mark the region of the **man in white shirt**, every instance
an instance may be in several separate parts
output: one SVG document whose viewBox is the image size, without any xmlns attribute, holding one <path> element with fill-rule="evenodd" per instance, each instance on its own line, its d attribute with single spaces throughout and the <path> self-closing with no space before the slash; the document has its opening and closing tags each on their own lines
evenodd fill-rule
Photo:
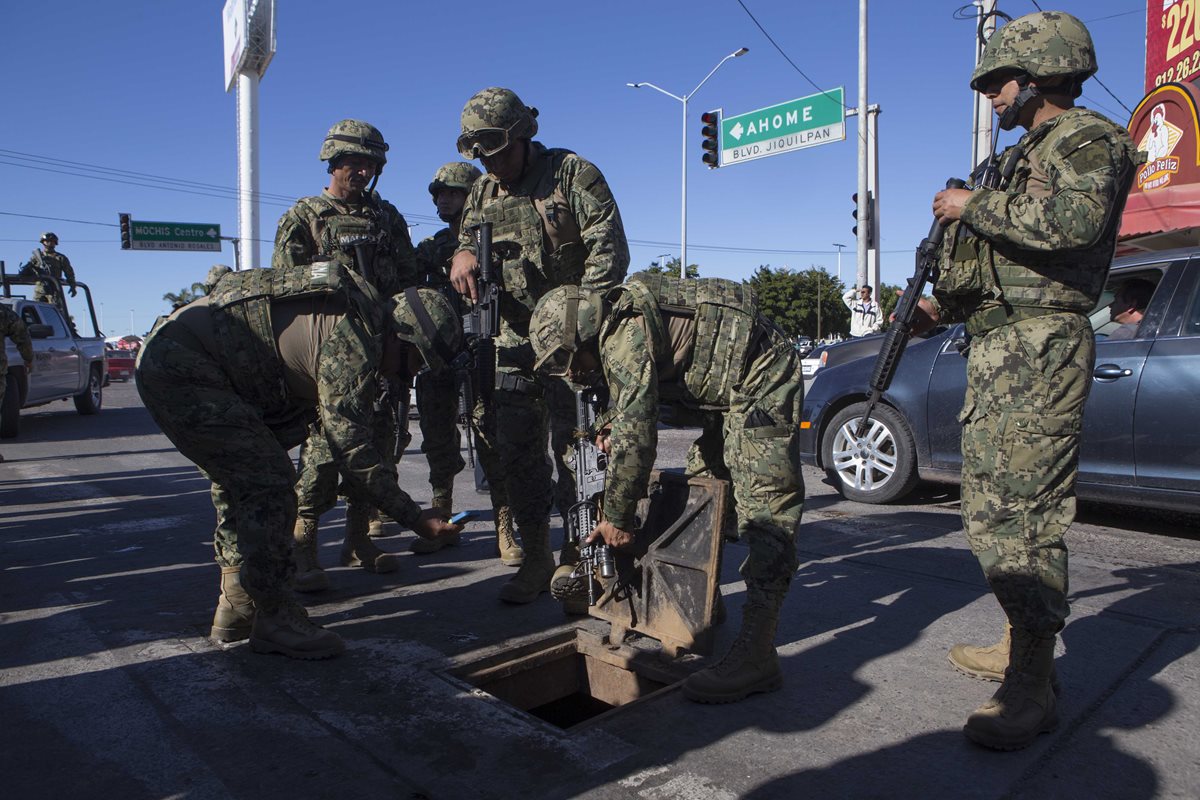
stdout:
<svg viewBox="0 0 1200 800">
<path fill-rule="evenodd" d="M 859 337 L 879 332 L 882 327 L 881 310 L 879 304 L 873 300 L 871 286 L 864 286 L 860 288 L 852 288 L 843 295 L 842 300 L 851 312 L 851 318 L 850 337 Z M 857 293 L 859 299 L 854 299 Z"/>
</svg>

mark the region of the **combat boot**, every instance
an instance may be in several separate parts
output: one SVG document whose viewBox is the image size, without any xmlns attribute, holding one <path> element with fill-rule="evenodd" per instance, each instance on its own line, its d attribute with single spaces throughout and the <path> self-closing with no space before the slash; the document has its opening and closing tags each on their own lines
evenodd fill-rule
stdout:
<svg viewBox="0 0 1200 800">
<path fill-rule="evenodd" d="M 240 567 L 221 567 L 220 594 L 210 633 L 211 638 L 219 642 L 227 643 L 244 640 L 250 636 L 255 613 L 255 605 L 240 583 Z"/>
<path fill-rule="evenodd" d="M 294 528 L 293 557 L 296 567 L 296 574 L 293 587 L 298 592 L 316 592 L 328 589 L 330 584 L 326 574 L 319 564 L 318 547 L 318 532 L 319 524 L 317 520 L 298 518 Z"/>
<path fill-rule="evenodd" d="M 773 642 L 778 621 L 778 612 L 760 604 L 749 604 L 743 608 L 743 623 L 738 635 L 727 654 L 717 663 L 690 676 L 683 682 L 683 693 L 689 699 L 697 702 L 714 704 L 736 702 L 753 693 L 774 691 L 782 688 L 782 674 Z"/>
<path fill-rule="evenodd" d="M 368 520 L 368 536 L 371 538 L 380 538 L 386 535 L 383 518 L 381 512 L 377 509 L 373 508 Z"/>
<path fill-rule="evenodd" d="M 1027 747 L 1041 733 L 1052 731 L 1058 724 L 1055 693 L 1051 686 L 1050 678 L 1054 662 L 1055 637 L 1039 638 L 1015 628 L 1011 634 L 1011 649 L 1010 660 L 1003 683 L 990 700 L 970 715 L 963 729 L 964 734 L 973 742 L 989 748 L 1008 751 Z"/>
<path fill-rule="evenodd" d="M 556 571 L 549 541 L 549 525 L 547 520 L 521 532 L 524 559 L 516 575 L 502 586 L 499 596 L 502 601 L 517 604 L 532 603 L 543 592 L 548 591 L 552 574 Z"/>
<path fill-rule="evenodd" d="M 448 537 L 439 537 L 428 539 L 419 536 L 410 544 L 409 551 L 415 554 L 428 554 L 436 552 L 447 546 L 454 546 L 460 543 L 461 533 Z M 452 489 L 435 489 L 432 496 L 431 507 L 439 509 L 447 516 L 451 515 L 452 505 Z"/>
<path fill-rule="evenodd" d="M 504 566 L 520 566 L 524 560 L 524 551 L 515 539 L 511 511 L 508 506 L 494 507 L 494 515 L 496 527 L 497 543 L 496 553 Z"/>
<path fill-rule="evenodd" d="M 270 614 L 261 609 L 255 616 L 250 637 L 250 647 L 257 653 L 279 653 L 292 658 L 307 660 L 315 660 L 333 657 L 343 652 L 346 646 L 340 636 L 311 622 L 306 611 L 290 594 L 274 604 L 275 610 Z"/>
<path fill-rule="evenodd" d="M 346 508 L 345 536 L 340 555 L 340 563 L 344 566 L 360 566 L 371 573 L 388 573 L 398 569 L 398 562 L 395 555 L 380 550 L 368 537 L 370 507 L 348 501 Z"/>
<path fill-rule="evenodd" d="M 1011 624 L 1006 623 L 1004 633 L 1000 641 L 990 646 L 977 646 L 965 644 L 956 644 L 949 650 L 948 659 L 957 671 L 974 678 L 1002 683 L 1010 659 L 1011 641 Z M 1056 669 L 1052 668 L 1050 679 L 1053 691 L 1057 694 L 1062 690 Z"/>
<path fill-rule="evenodd" d="M 562 605 L 564 613 L 571 615 L 587 615 L 589 607 L 587 581 L 586 577 L 573 575 L 581 558 L 578 544 L 572 541 L 564 543 L 559 558 L 559 565 L 552 575 L 550 589 L 552 597 Z"/>
</svg>

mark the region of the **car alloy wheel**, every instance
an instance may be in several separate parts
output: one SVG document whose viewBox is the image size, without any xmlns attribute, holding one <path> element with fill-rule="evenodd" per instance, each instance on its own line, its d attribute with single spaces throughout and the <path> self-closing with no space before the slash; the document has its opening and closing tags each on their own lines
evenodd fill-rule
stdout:
<svg viewBox="0 0 1200 800">
<path fill-rule="evenodd" d="M 879 405 L 874 410 L 865 435 L 860 438 L 855 435 L 866 404 L 857 403 L 840 411 L 830 422 L 825 432 L 823 448 L 823 463 L 830 478 L 847 499 L 869 503 L 886 503 L 905 495 L 914 487 L 918 480 L 912 434 L 899 413 L 887 406 Z"/>
</svg>

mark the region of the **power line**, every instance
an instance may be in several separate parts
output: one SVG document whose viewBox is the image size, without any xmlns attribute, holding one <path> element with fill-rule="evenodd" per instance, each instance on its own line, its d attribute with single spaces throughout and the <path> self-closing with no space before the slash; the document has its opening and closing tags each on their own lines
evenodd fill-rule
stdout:
<svg viewBox="0 0 1200 800">
<path fill-rule="evenodd" d="M 16 167 L 76 177 L 226 200 L 239 198 L 241 194 L 236 188 L 83 163 L 9 150 L 0 149 L 0 165 Z M 252 195 L 260 204 L 289 207 L 294 204 L 294 198 L 282 194 L 258 192 Z M 404 214 L 405 218 L 440 224 L 439 218 L 426 214 Z"/>
<path fill-rule="evenodd" d="M 742 0 L 736 0 L 739 4 L 754 23 L 766 38 L 792 67 L 819 92 L 831 100 L 835 98 L 824 89 L 818 85 L 801 70 L 775 41 L 753 14 Z M 838 101 L 846 108 L 851 108 L 843 102 Z"/>
</svg>

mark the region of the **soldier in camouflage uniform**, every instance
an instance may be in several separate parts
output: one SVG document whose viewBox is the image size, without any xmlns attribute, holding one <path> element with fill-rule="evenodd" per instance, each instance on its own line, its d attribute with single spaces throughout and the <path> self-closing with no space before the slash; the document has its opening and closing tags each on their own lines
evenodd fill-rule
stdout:
<svg viewBox="0 0 1200 800">
<path fill-rule="evenodd" d="M 6 392 L 6 383 L 8 366 L 5 342 L 5 338 L 10 338 L 16 346 L 23 361 L 25 370 L 27 375 L 33 373 L 33 356 L 32 341 L 25 324 L 18 314 L 8 304 L 0 304 L 0 408 L 3 408 Z M 4 461 L 3 455 L 0 455 L 0 462 Z"/>
<path fill-rule="evenodd" d="M 212 638 L 228 642 L 249 638 L 253 650 L 309 660 L 340 654 L 344 646 L 339 636 L 312 623 L 293 595 L 292 529 L 296 513 L 295 468 L 287 451 L 304 441 L 314 420 L 353 496 L 373 503 L 397 521 L 425 537 L 456 535 L 461 529 L 444 521 L 441 510 L 420 508 L 398 485 L 394 464 L 381 449 L 376 403 L 380 381 L 391 378 L 406 384 L 423 364 L 438 365 L 461 344 L 461 323 L 440 293 L 415 288 L 385 300 L 360 276 L 331 261 L 271 270 L 255 269 L 224 275 L 211 293 L 179 309 L 157 326 L 141 349 L 136 373 L 138 390 L 149 412 L 169 439 L 213 482 L 212 494 L 219 518 L 231 523 L 218 527 L 214 550 L 221 569 L 221 592 L 212 627 Z"/>
<path fill-rule="evenodd" d="M 948 227 L 933 304 L 924 300 L 925 323 L 964 320 L 971 338 L 962 421 L 962 514 L 966 536 L 1011 627 L 1004 640 L 990 647 L 955 646 L 950 661 L 967 673 L 1004 681 L 993 697 L 968 718 L 963 733 L 980 745 L 1007 750 L 1023 747 L 1057 724 L 1053 649 L 1068 612 L 1067 530 L 1073 520 L 1081 425 L 1095 358 L 1094 338 L 1087 314 L 1098 303 L 1114 248 L 1125 199 L 1140 157 L 1126 131 L 1097 113 L 1073 106 L 1083 83 L 1098 69 L 1091 37 L 1081 21 L 1059 11 L 1026 15 L 1002 27 L 989 41 L 970 85 L 990 99 L 1003 129 L 1025 128 L 1021 141 L 1000 155 L 998 181 L 990 188 L 944 190 L 934 197 L 933 212 Z"/>
<path fill-rule="evenodd" d="M 453 508 L 453 478 L 466 467 L 461 455 L 461 441 L 457 425 L 458 390 L 454 373 L 448 370 L 443 372 L 425 372 L 417 378 L 416 392 L 423 451 L 429 462 L 433 504 L 449 512 Z M 417 262 L 422 284 L 442 291 L 453 304 L 460 303 L 460 297 L 449 283 L 450 262 L 458 246 L 463 208 L 472 185 L 481 175 L 480 170 L 468 162 L 451 162 L 440 167 L 428 187 L 439 217 L 448 225 L 417 245 Z M 475 435 L 476 452 L 489 485 L 497 534 L 497 553 L 506 566 L 519 566 L 523 560 L 523 552 L 514 537 L 510 511 L 504 491 L 496 454 L 482 433 L 477 431 Z M 416 538 L 410 547 L 411 552 L 425 554 L 457 541 L 449 539 L 429 540 Z"/>
<path fill-rule="evenodd" d="M 418 283 L 415 253 L 404 217 L 373 189 L 387 161 L 388 146 L 378 129 L 363 121 L 347 119 L 334 124 L 323 141 L 318 159 L 328 163 L 329 185 L 320 195 L 302 198 L 280 218 L 271 265 L 276 268 L 307 264 L 329 258 L 365 276 L 385 298 Z M 296 526 L 297 591 L 318 591 L 329 587 L 328 579 L 318 560 L 319 517 L 336 505 L 339 480 L 334 458 L 319 431 L 313 431 L 300 453 L 300 478 L 297 484 L 299 511 Z M 398 565 L 395 556 L 379 549 L 363 531 L 383 531 L 375 509 L 347 504 L 345 538 L 341 561 L 345 565 L 360 565 L 368 571 L 382 573 L 394 571 Z M 407 420 L 381 420 L 383 437 L 401 430 L 400 453 L 407 444 Z"/>
<path fill-rule="evenodd" d="M 52 280 L 40 280 L 35 286 L 33 300 L 53 303 L 67 316 L 65 301 L 61 294 L 61 284 L 66 283 L 73 298 L 77 293 L 74 270 L 65 254 L 55 251 L 59 240 L 55 233 L 47 231 L 40 236 L 42 247 L 33 251 L 26 266 L 35 276 L 54 279 Z"/>
<path fill-rule="evenodd" d="M 466 158 L 479 158 L 488 172 L 473 185 L 464 209 L 458 249 L 451 264 L 451 282 L 460 295 L 477 300 L 475 278 L 478 268 L 473 229 L 485 221 L 493 223 L 493 257 L 498 259 L 503 286 L 500 302 L 501 330 L 497 343 L 497 383 L 494 394 L 495 438 L 506 492 L 526 556 L 519 572 L 501 590 L 502 601 L 527 604 L 547 590 L 555 566 L 549 543 L 549 514 L 553 498 L 562 513 L 574 500 L 573 480 L 567 461 L 575 419 L 573 396 L 564 382 L 536 377 L 528 334 L 530 316 L 538 300 L 552 288 L 569 284 L 600 292 L 617 286 L 627 273 L 629 254 L 619 210 L 603 175 L 594 165 L 565 149 L 549 149 L 531 139 L 538 131 L 536 109 L 525 106 L 511 90 L 493 87 L 478 92 L 463 107 L 458 150 Z M 545 457 L 548 429 L 559 478 L 557 493 L 551 478 L 551 466 Z M 564 562 L 575 558 L 564 552 Z"/>
<path fill-rule="evenodd" d="M 655 461 L 660 407 L 720 417 L 724 462 L 728 466 L 739 512 L 739 533 L 750 549 L 741 571 L 747 586 L 742 626 L 729 652 L 719 662 L 687 678 L 683 691 L 692 700 L 713 703 L 734 702 L 752 693 L 780 689 L 782 677 L 773 643 L 780 610 L 797 565 L 796 539 L 804 498 L 798 451 L 798 429 L 803 393 L 799 359 L 790 338 L 760 314 L 751 287 L 719 279 L 681 280 L 675 277 L 640 273 L 606 294 L 566 285 L 550 291 L 538 305 L 529 328 L 539 370 L 586 385 L 607 384 L 611 405 L 604 418 L 612 427 L 599 443 L 609 454 L 601 520 L 587 541 L 602 539 L 613 548 L 630 544 L 637 501 L 646 494 L 649 476 Z"/>
</svg>

